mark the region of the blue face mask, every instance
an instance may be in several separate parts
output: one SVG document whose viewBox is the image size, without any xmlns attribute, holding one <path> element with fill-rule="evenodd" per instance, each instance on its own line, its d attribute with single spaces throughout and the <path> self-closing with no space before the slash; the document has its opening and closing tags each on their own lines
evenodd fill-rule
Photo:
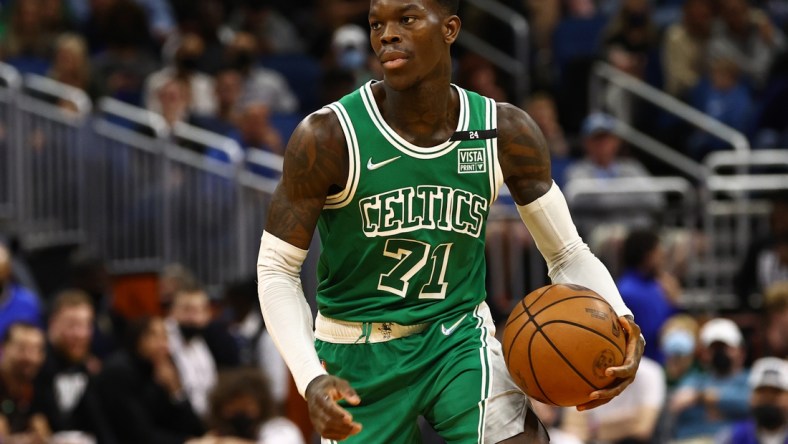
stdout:
<svg viewBox="0 0 788 444">
<path fill-rule="evenodd" d="M 340 68 L 351 71 L 354 71 L 363 67 L 366 61 L 366 55 L 361 51 L 354 49 L 347 49 L 342 52 L 339 57 L 338 62 Z"/>
</svg>

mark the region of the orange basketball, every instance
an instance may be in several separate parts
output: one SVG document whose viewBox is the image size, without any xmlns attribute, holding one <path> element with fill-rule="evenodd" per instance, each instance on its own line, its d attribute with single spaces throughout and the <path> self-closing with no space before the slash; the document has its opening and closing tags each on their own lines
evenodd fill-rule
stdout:
<svg viewBox="0 0 788 444">
<path fill-rule="evenodd" d="M 507 367 L 514 380 L 527 395 L 542 402 L 559 406 L 574 406 L 588 402 L 590 393 L 608 386 L 615 378 L 604 375 L 606 368 L 623 364 L 626 343 L 625 334 L 612 307 L 599 294 L 582 286 L 567 284 L 559 284 L 541 287 L 527 295 L 512 311 L 505 326 L 502 344 Z"/>
</svg>

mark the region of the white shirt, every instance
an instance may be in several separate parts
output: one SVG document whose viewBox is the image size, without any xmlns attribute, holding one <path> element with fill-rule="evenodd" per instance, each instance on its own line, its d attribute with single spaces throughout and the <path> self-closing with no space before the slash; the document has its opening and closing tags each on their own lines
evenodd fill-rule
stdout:
<svg viewBox="0 0 788 444">
<path fill-rule="evenodd" d="M 260 334 L 258 341 L 257 339 L 256 362 L 257 366 L 262 370 L 268 380 L 273 399 L 279 403 L 284 403 L 287 399 L 289 392 L 289 388 L 291 375 L 284 361 L 276 347 L 268 331 L 264 329 L 259 334 L 263 320 L 258 311 L 252 310 L 237 327 L 237 333 L 250 341 L 254 340 L 255 335 Z"/>
<path fill-rule="evenodd" d="M 257 442 L 261 444 L 304 444 L 303 436 L 300 430 L 292 421 L 284 417 L 275 417 L 266 422 L 261 426 Z"/>
<path fill-rule="evenodd" d="M 204 416 L 208 410 L 208 394 L 215 384 L 217 377 L 216 365 L 210 350 L 202 337 L 196 337 L 188 342 L 184 341 L 175 319 L 167 318 L 165 322 L 170 350 L 172 357 L 181 379 L 181 383 L 194 411 L 200 416 Z"/>
</svg>

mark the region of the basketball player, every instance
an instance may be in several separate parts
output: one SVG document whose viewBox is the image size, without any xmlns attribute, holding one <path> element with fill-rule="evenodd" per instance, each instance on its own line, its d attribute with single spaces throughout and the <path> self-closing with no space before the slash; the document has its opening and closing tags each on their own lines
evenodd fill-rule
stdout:
<svg viewBox="0 0 788 444">
<path fill-rule="evenodd" d="M 326 442 L 345 440 L 350 443 L 420 443 L 417 418 L 422 415 L 448 443 L 542 443 L 548 439 L 525 397 L 508 375 L 485 299 L 484 231 L 486 216 L 503 181 L 511 191 L 521 215 L 548 264 L 553 282 L 571 282 L 593 288 L 612 304 L 628 337 L 626 362 L 606 371 L 618 378 L 613 387 L 593 392 L 582 410 L 606 403 L 633 381 L 644 347 L 639 330 L 607 271 L 577 235 L 562 193 L 550 178 L 549 150 L 540 131 L 526 113 L 510 104 L 499 103 L 452 85 L 450 47 L 459 34 L 458 0 L 371 0 L 369 18 L 372 46 L 382 65 L 385 80 L 369 84 L 306 118 L 295 131 L 287 147 L 283 178 L 273 197 L 266 227 L 262 237 L 258 267 L 260 301 L 267 327 L 294 376 L 299 391 L 307 400 L 313 425 Z M 298 275 L 317 225 L 323 248 L 318 267 L 318 314 L 313 332 L 312 315 L 303 295 Z"/>
</svg>

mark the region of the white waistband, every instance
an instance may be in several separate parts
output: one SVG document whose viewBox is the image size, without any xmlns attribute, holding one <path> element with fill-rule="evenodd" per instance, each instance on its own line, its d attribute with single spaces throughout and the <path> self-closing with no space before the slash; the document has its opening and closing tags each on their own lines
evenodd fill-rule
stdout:
<svg viewBox="0 0 788 444">
<path fill-rule="evenodd" d="M 413 325 L 403 325 L 390 322 L 356 322 L 342 321 L 326 317 L 318 312 L 315 323 L 315 338 L 325 342 L 342 344 L 365 343 L 375 343 L 384 342 L 399 338 L 405 337 L 422 332 L 428 328 L 430 324 L 426 323 Z"/>
</svg>

